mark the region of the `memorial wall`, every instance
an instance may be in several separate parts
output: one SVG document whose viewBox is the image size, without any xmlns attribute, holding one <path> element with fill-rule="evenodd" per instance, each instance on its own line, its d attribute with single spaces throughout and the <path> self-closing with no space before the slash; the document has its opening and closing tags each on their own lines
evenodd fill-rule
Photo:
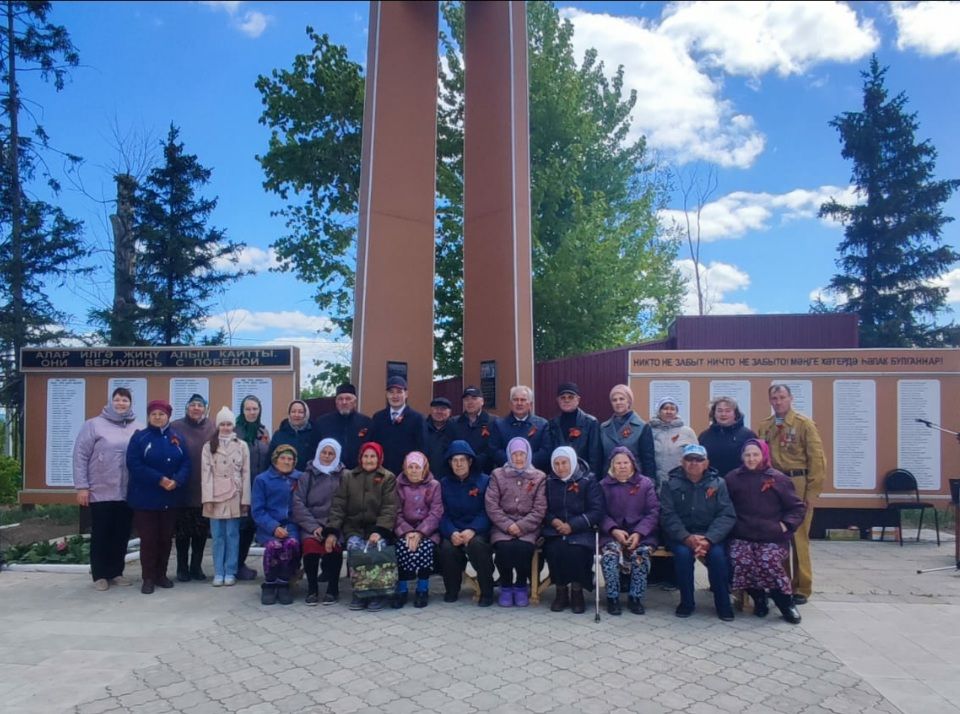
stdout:
<svg viewBox="0 0 960 714">
<path fill-rule="evenodd" d="M 629 379 L 639 413 L 655 414 L 657 400 L 668 394 L 678 401 L 681 418 L 699 434 L 708 426 L 708 403 L 720 395 L 736 397 L 745 416 L 745 424 L 754 429 L 771 412 L 766 391 L 773 382 L 786 383 L 794 394 L 793 409 L 814 419 L 820 432 L 827 459 L 827 479 L 817 507 L 850 508 L 884 507 L 882 475 L 894 468 L 904 468 L 916 475 L 924 500 L 949 501 L 949 478 L 960 476 L 960 445 L 955 437 L 924 425 L 921 419 L 955 430 L 960 429 L 960 410 L 956 407 L 960 391 L 960 350 L 934 350 L 838 349 L 834 350 L 732 351 L 631 351 L 629 359 Z"/>
<path fill-rule="evenodd" d="M 115 388 L 126 387 L 133 394 L 133 408 L 140 422 L 146 424 L 146 405 L 152 399 L 167 399 L 173 407 L 173 420 L 183 417 L 188 398 L 196 392 L 207 399 L 212 414 L 227 404 L 238 415 L 243 397 L 256 395 L 263 405 L 262 420 L 272 434 L 286 416 L 287 405 L 299 392 L 299 349 L 295 347 L 210 348 L 200 347 L 166 347 L 156 348 L 23 349 L 20 364 L 25 377 L 25 428 L 24 487 L 20 495 L 21 503 L 73 503 L 72 456 L 75 439 L 84 421 L 100 413 Z"/>
</svg>

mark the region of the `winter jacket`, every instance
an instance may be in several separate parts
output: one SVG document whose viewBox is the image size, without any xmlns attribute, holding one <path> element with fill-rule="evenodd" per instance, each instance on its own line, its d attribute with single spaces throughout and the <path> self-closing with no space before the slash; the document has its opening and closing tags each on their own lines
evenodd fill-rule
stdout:
<svg viewBox="0 0 960 714">
<path fill-rule="evenodd" d="M 530 443 L 532 455 L 532 465 L 538 469 L 549 469 L 550 456 L 552 452 L 549 448 L 549 424 L 547 420 L 532 413 L 523 419 L 516 418 L 511 412 L 505 416 L 497 419 L 491 425 L 490 447 L 492 454 L 495 469 L 501 467 L 507 462 L 506 447 L 510 440 L 516 437 L 522 437 Z"/>
<path fill-rule="evenodd" d="M 299 478 L 298 486 L 293 495 L 293 519 L 301 530 L 301 536 L 306 537 L 325 527 L 328 522 L 334 496 L 347 470 L 342 466 L 328 474 L 321 473 L 311 462 Z"/>
<path fill-rule="evenodd" d="M 130 476 L 126 501 L 132 509 L 149 511 L 166 510 L 179 507 L 182 503 L 181 492 L 185 490 L 191 477 L 191 465 L 184 438 L 169 425 L 161 428 L 150 426 L 136 432 L 131 438 L 126 451 L 126 464 Z M 167 491 L 159 485 L 164 476 L 173 480 L 178 484 L 172 491 Z"/>
<path fill-rule="evenodd" d="M 652 430 L 655 448 L 656 473 L 654 479 L 658 492 L 662 485 L 669 477 L 669 472 L 680 465 L 683 446 L 690 444 L 698 444 L 696 434 L 679 419 L 666 423 L 656 417 L 650 420 L 649 424 Z"/>
<path fill-rule="evenodd" d="M 576 451 L 578 458 L 585 461 L 590 473 L 598 474 L 603 472 L 603 453 L 600 432 L 600 424 L 595 417 L 578 408 L 573 419 L 573 426 L 565 427 L 569 420 L 565 420 L 563 414 L 557 416 L 549 421 L 549 442 L 547 449 L 551 455 L 558 446 L 570 446 Z"/>
<path fill-rule="evenodd" d="M 375 532 L 387 540 L 392 540 L 397 514 L 396 478 L 392 472 L 382 467 L 367 473 L 360 466 L 343 474 L 338 488 L 334 495 L 324 535 L 334 534 L 340 536 L 343 541 L 354 535 L 367 539 Z"/>
<path fill-rule="evenodd" d="M 445 459 L 446 452 L 452 441 L 458 438 L 454 424 L 452 420 L 448 420 L 442 429 L 437 429 L 431 418 L 425 418 L 424 447 L 423 453 L 428 457 L 430 469 L 433 475 L 438 477 L 449 469 Z"/>
<path fill-rule="evenodd" d="M 716 469 L 719 475 L 725 474 L 741 465 L 740 453 L 744 443 L 747 439 L 756 438 L 756 434 L 744 425 L 742 417 L 732 425 L 724 426 L 714 423 L 699 435 L 699 443 L 707 449 L 710 466 Z"/>
<path fill-rule="evenodd" d="M 546 474 L 534 468 L 522 473 L 506 466 L 494 470 L 485 495 L 486 510 L 491 523 L 491 543 L 515 539 L 506 529 L 515 522 L 521 529 L 519 540 L 531 543 L 535 543 L 540 534 L 543 518 L 546 513 Z"/>
<path fill-rule="evenodd" d="M 84 422 L 78 434 L 73 453 L 73 477 L 75 490 L 90 490 L 90 503 L 116 501 L 124 501 L 127 495 L 128 477 L 126 454 L 129 441 L 136 431 L 144 427 L 130 410 L 124 414 L 118 414 L 108 404 L 98 416 Z"/>
<path fill-rule="evenodd" d="M 424 451 L 424 438 L 425 420 L 423 415 L 406 405 L 401 413 L 401 423 L 394 423 L 391 419 L 390 407 L 373 414 L 370 436 L 367 440 L 377 442 L 383 447 L 384 455 L 382 467 L 393 474 L 402 473 L 405 456 L 412 451 Z"/>
<path fill-rule="evenodd" d="M 586 463 L 581 461 L 573 475 L 565 482 L 551 472 L 547 479 L 546 486 L 547 508 L 543 523 L 542 535 L 547 538 L 558 537 L 571 544 L 591 547 L 595 545 L 594 529 L 599 529 L 605 515 L 605 510 L 602 491 L 599 484 L 587 468 Z M 561 535 L 551 523 L 555 518 L 570 525 L 572 533 L 568 535 Z"/>
<path fill-rule="evenodd" d="M 443 514 L 443 506 L 440 482 L 430 474 L 418 484 L 412 484 L 404 473 L 397 478 L 398 511 L 394 531 L 397 536 L 401 537 L 412 531 L 419 532 L 424 538 L 428 538 L 438 545 L 440 541 L 439 527 Z"/>
<path fill-rule="evenodd" d="M 713 544 L 726 540 L 736 521 L 736 514 L 724 480 L 714 468 L 709 468 L 698 483 L 693 483 L 686 475 L 681 466 L 670 472 L 670 478 L 660 491 L 660 520 L 663 533 L 669 543 L 683 542 L 690 534 L 703 535 Z"/>
<path fill-rule="evenodd" d="M 731 533 L 731 537 L 749 541 L 787 544 L 804 519 L 806 507 L 797 494 L 791 479 L 772 467 L 761 471 L 751 471 L 742 466 L 726 475 L 725 479 L 731 500 L 736 511 L 736 523 Z M 781 522 L 787 527 L 785 532 L 781 527 Z"/>
<path fill-rule="evenodd" d="M 226 443 L 221 442 L 215 454 L 211 452 L 210 442 L 204 444 L 201 459 L 201 491 L 203 507 L 203 515 L 208 518 L 220 519 L 241 518 L 241 506 L 249 506 L 251 500 L 250 469 L 249 450 L 247 444 L 234 434 Z"/>
<path fill-rule="evenodd" d="M 360 446 L 369 440 L 369 435 L 372 428 L 372 421 L 370 417 L 355 411 L 345 416 L 335 411 L 318 417 L 314 425 L 318 435 L 317 444 L 325 438 L 335 439 L 341 445 L 341 459 L 345 467 L 349 469 L 357 468 Z"/>
<path fill-rule="evenodd" d="M 467 441 L 475 452 L 478 465 L 479 473 L 488 474 L 499 464 L 495 463 L 491 446 L 493 417 L 486 411 L 481 411 L 476 420 L 471 424 L 466 414 L 462 414 L 453 420 L 455 439 Z M 434 474 L 443 476 L 448 474 L 448 467 L 445 466 L 443 470 Z"/>
<path fill-rule="evenodd" d="M 258 475 L 254 481 L 251 502 L 251 514 L 256 524 L 256 541 L 263 545 L 276 538 L 275 533 L 277 527 L 285 527 L 290 538 L 299 538 L 299 529 L 292 516 L 293 491 L 297 486 L 301 472 L 294 470 L 289 474 L 283 475 L 272 466 L 268 470 Z"/>
<path fill-rule="evenodd" d="M 453 533 L 465 530 L 472 530 L 478 535 L 488 535 L 492 525 L 485 509 L 485 498 L 490 482 L 490 476 L 473 469 L 470 474 L 462 481 L 452 474 L 441 479 L 441 490 L 443 505 L 443 514 L 440 525 L 440 532 L 443 537 L 449 539 Z"/>
<path fill-rule="evenodd" d="M 641 545 L 655 546 L 657 542 L 660 507 L 653 480 L 643 475 L 635 473 L 631 478 L 622 483 L 608 475 L 601 480 L 600 485 L 603 491 L 606 514 L 601 527 L 601 545 L 613 541 L 610 532 L 614 529 L 622 529 L 630 534 L 635 533 L 640 535 Z"/>
<path fill-rule="evenodd" d="M 201 509 L 202 503 L 201 483 L 202 453 L 203 447 L 217 431 L 216 425 L 209 418 L 205 417 L 200 421 L 196 422 L 186 416 L 170 423 L 170 427 L 182 435 L 190 461 L 191 468 L 190 481 L 187 488 L 180 494 L 181 500 L 181 506 Z"/>
<path fill-rule="evenodd" d="M 642 473 L 653 479 L 657 473 L 653 433 L 651 427 L 634 412 L 630 411 L 623 417 L 613 416 L 601 424 L 600 430 L 603 455 L 603 469 L 594 475 L 606 474 L 609 466 L 611 451 L 618 446 L 625 446 L 633 453 Z"/>
<path fill-rule="evenodd" d="M 284 419 L 270 441 L 268 452 L 270 456 L 280 444 L 293 446 L 297 452 L 296 471 L 303 471 L 309 462 L 315 458 L 315 453 L 320 440 L 319 431 L 308 421 L 301 429 L 296 429 L 290 424 L 289 419 Z"/>
</svg>

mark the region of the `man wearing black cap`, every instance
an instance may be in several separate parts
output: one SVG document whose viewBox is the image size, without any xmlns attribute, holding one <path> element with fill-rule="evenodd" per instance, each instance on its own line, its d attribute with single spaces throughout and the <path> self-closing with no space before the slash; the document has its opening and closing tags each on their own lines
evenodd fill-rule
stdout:
<svg viewBox="0 0 960 714">
<path fill-rule="evenodd" d="M 456 436 L 455 429 L 450 419 L 452 408 L 450 400 L 444 397 L 434 397 L 430 404 L 430 415 L 425 419 L 424 452 L 428 458 L 431 472 L 437 479 L 446 474 L 447 468 L 445 457 L 446 451 Z"/>
<path fill-rule="evenodd" d="M 576 452 L 578 457 L 587 463 L 592 473 L 599 479 L 603 478 L 603 457 L 599 423 L 597 419 L 579 408 L 580 394 L 578 386 L 572 382 L 561 383 L 558 389 L 557 398 L 560 414 L 549 421 L 549 449 L 550 453 L 559 446 L 571 446 Z"/>
<path fill-rule="evenodd" d="M 454 420 L 452 424 L 456 433 L 456 439 L 467 441 L 476 454 L 477 468 L 480 473 L 490 474 L 495 467 L 503 464 L 494 464 L 490 446 L 491 432 L 491 415 L 484 410 L 484 399 L 480 389 L 471 385 L 464 390 L 462 397 L 462 414 Z"/>
<path fill-rule="evenodd" d="M 403 377 L 393 376 L 388 379 L 386 392 L 387 408 L 377 412 L 373 415 L 370 441 L 376 441 L 383 447 L 384 453 L 383 467 L 397 475 L 401 473 L 405 456 L 412 451 L 423 451 L 423 445 L 425 425 L 423 415 L 410 408 L 407 404 L 407 382 Z"/>
<path fill-rule="evenodd" d="M 347 383 L 338 386 L 336 390 L 335 411 L 324 415 L 318 418 L 315 425 L 319 434 L 319 440 L 326 438 L 335 439 L 341 446 L 341 460 L 346 467 L 352 469 L 357 466 L 360 445 L 369 440 L 372 423 L 371 418 L 357 411 L 358 402 L 355 385 Z"/>
</svg>

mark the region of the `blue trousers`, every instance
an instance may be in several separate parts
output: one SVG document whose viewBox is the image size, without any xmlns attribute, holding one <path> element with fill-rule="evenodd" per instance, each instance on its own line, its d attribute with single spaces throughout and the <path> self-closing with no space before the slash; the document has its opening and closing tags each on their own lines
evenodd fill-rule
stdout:
<svg viewBox="0 0 960 714">
<path fill-rule="evenodd" d="M 707 552 L 705 560 L 716 609 L 720 612 L 730 610 L 730 569 L 725 544 L 712 544 Z M 668 547 L 673 554 L 673 562 L 677 583 L 681 598 L 681 606 L 695 607 L 694 586 L 694 568 L 696 559 L 692 550 L 682 543 L 671 542 Z"/>
<path fill-rule="evenodd" d="M 238 565 L 240 518 L 232 519 L 210 519 L 210 527 L 213 544 L 213 550 L 214 572 L 216 577 L 236 576 Z"/>
</svg>

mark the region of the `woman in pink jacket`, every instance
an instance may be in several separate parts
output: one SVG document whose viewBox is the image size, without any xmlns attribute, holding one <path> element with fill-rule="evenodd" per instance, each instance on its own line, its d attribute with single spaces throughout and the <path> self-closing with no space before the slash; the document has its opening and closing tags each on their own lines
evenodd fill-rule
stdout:
<svg viewBox="0 0 960 714">
<path fill-rule="evenodd" d="M 439 527 L 443 514 L 443 507 L 440 483 L 430 473 L 428 458 L 420 451 L 412 451 L 405 457 L 402 472 L 397 481 L 398 513 L 395 528 L 397 538 L 396 553 L 398 572 L 398 580 L 392 604 L 393 609 L 402 608 L 406 603 L 408 595 L 408 581 L 416 576 L 417 581 L 414 601 L 414 607 L 422 608 L 428 605 L 429 578 L 434 569 L 436 550 L 440 540 Z"/>
<path fill-rule="evenodd" d="M 490 540 L 494 547 L 496 567 L 500 575 L 501 589 L 498 604 L 503 607 L 519 606 L 524 607 L 530 603 L 527 585 L 531 570 L 531 561 L 535 546 L 547 508 L 546 489 L 546 474 L 532 466 L 532 455 L 529 441 L 517 436 L 507 443 L 507 463 L 493 471 L 485 498 L 486 509 L 492 525 Z"/>
</svg>

